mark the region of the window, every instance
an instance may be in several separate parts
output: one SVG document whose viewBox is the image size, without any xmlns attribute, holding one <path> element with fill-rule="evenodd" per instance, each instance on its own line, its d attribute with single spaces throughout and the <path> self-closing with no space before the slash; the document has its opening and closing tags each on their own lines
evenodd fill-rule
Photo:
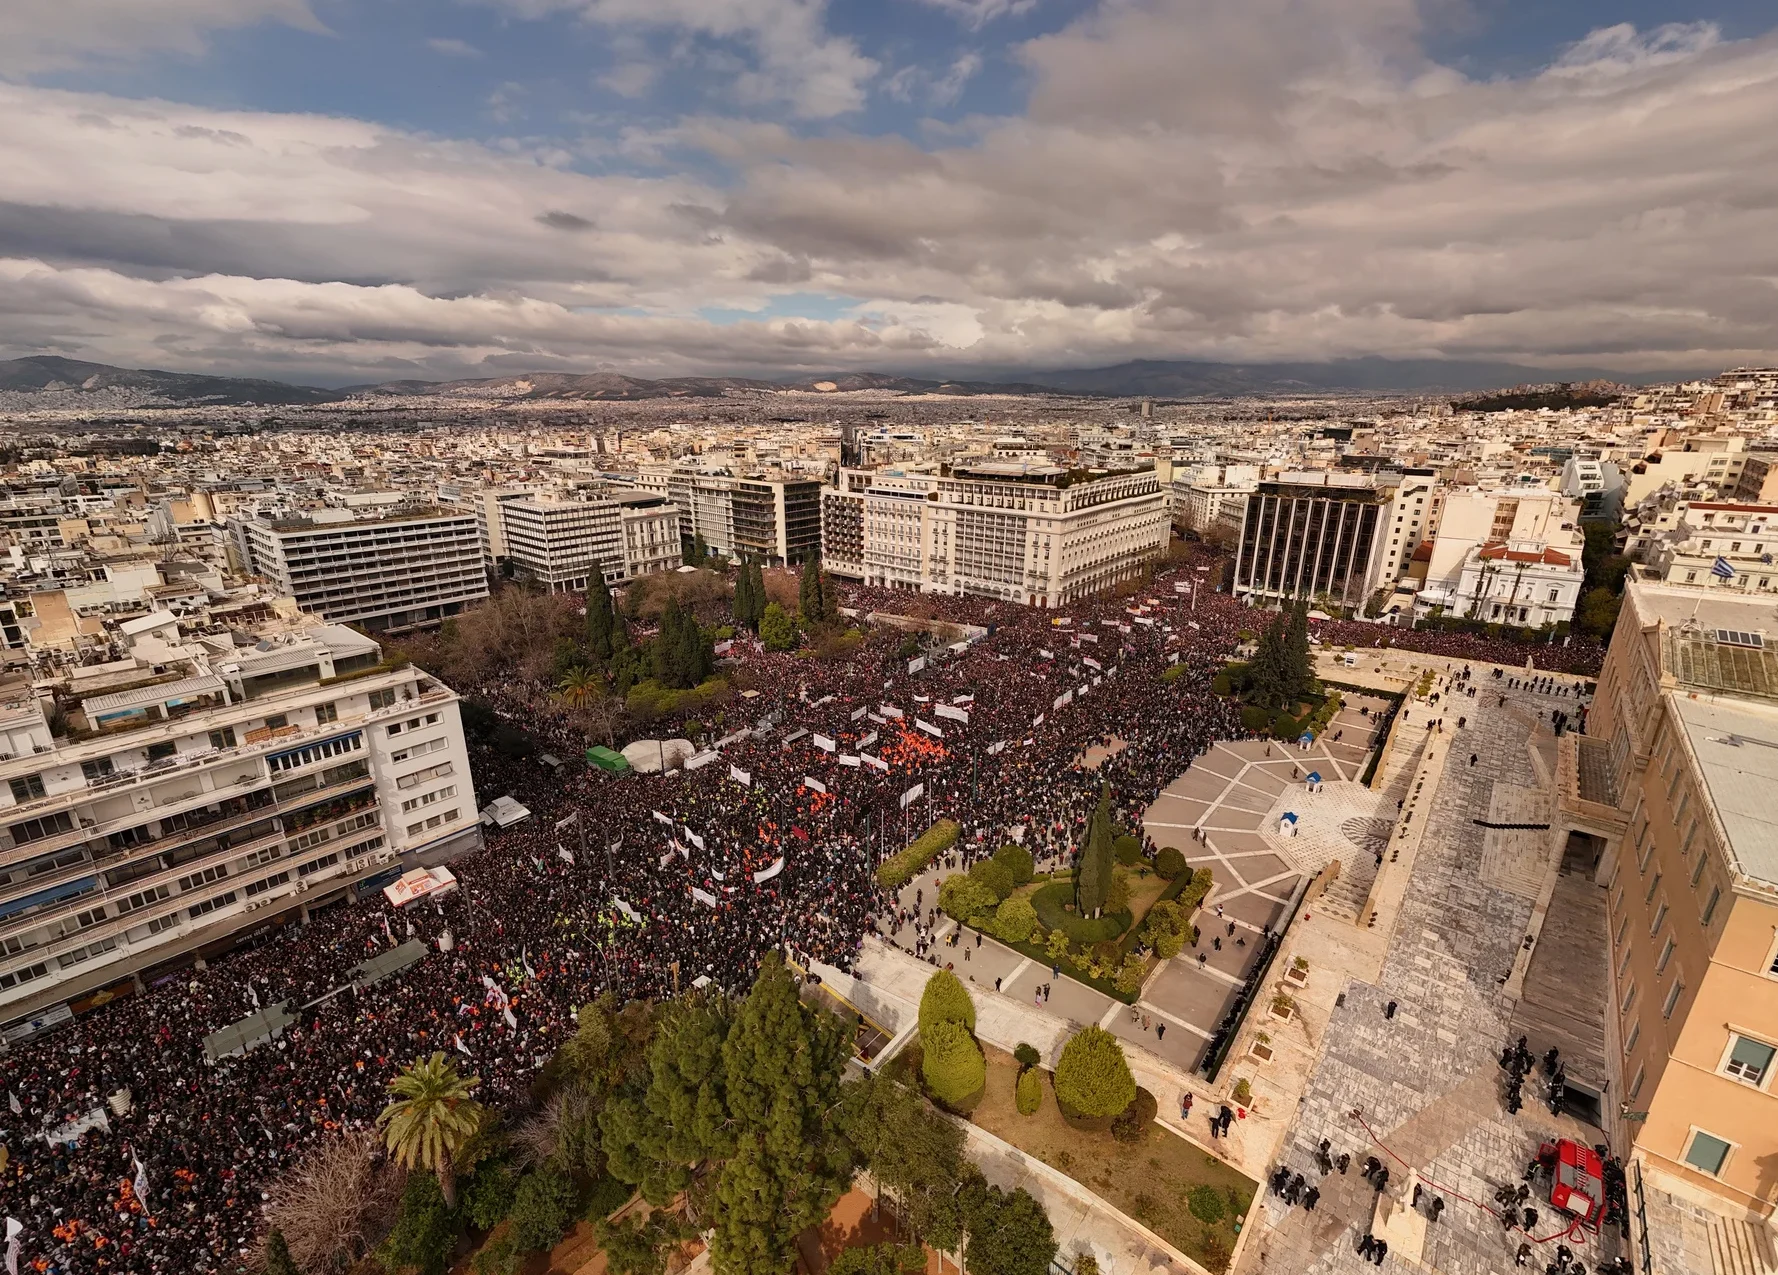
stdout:
<svg viewBox="0 0 1778 1275">
<path fill-rule="evenodd" d="M 47 976 L 48 972 L 47 963 L 40 962 L 11 972 L 0 972 L 0 991 Z"/>
<path fill-rule="evenodd" d="M 54 814 L 12 825 L 9 830 L 14 843 L 19 844 L 51 837 L 70 831 L 74 826 L 69 812 L 63 811 Z"/>
<path fill-rule="evenodd" d="M 220 750 L 235 747 L 237 743 L 236 732 L 232 726 L 209 731 L 209 745 L 214 749 Z"/>
<path fill-rule="evenodd" d="M 1654 841 L 1648 837 L 1649 825 L 1646 821 L 1638 840 L 1638 866 L 1639 872 L 1645 873 L 1654 849 Z"/>
<path fill-rule="evenodd" d="M 1645 895 L 1645 904 L 1652 902 L 1652 899 L 1662 880 L 1662 876 L 1658 871 L 1650 882 L 1649 887 Z"/>
<path fill-rule="evenodd" d="M 432 779 L 450 775 L 453 771 L 452 763 L 447 761 L 397 778 L 398 789 L 408 789 L 419 785 Z"/>
<path fill-rule="evenodd" d="M 369 706 L 371 711 L 375 711 L 392 706 L 396 701 L 396 692 L 392 688 L 371 691 L 369 695 Z"/>
<path fill-rule="evenodd" d="M 1693 869 L 1690 880 L 1691 884 L 1695 889 L 1703 873 L 1708 856 L 1701 854 Z"/>
<path fill-rule="evenodd" d="M 62 969 L 70 968 L 98 956 L 116 949 L 118 945 L 116 938 L 105 938 L 71 950 L 61 955 L 57 960 Z"/>
<path fill-rule="evenodd" d="M 100 781 L 110 776 L 115 772 L 111 757 L 82 762 L 82 770 L 83 776 L 89 784 Z"/>
<path fill-rule="evenodd" d="M 1719 1175 L 1726 1162 L 1733 1144 L 1700 1130 L 1693 1129 L 1690 1143 L 1684 1157 L 1684 1162 L 1711 1176 Z"/>
<path fill-rule="evenodd" d="M 1668 905 L 1664 900 L 1657 910 L 1650 928 L 1650 935 L 1652 936 L 1658 933 L 1668 912 Z"/>
<path fill-rule="evenodd" d="M 1621 981 L 1625 975 L 1633 953 L 1632 949 L 1625 947 L 1623 951 L 1617 967 L 1617 976 Z"/>
<path fill-rule="evenodd" d="M 1778 1049 L 1755 1039 L 1743 1036 L 1734 1036 L 1722 1070 L 1728 1075 L 1756 1087 L 1761 1085 L 1768 1074 Z"/>
<path fill-rule="evenodd" d="M 1626 913 L 1620 920 L 1619 925 L 1614 940 L 1614 945 L 1622 946 L 1629 919 Z"/>
<path fill-rule="evenodd" d="M 1646 1077 L 1646 1064 L 1639 1066 L 1632 1082 L 1626 1093 L 1626 1098 L 1632 1102 L 1636 1100 Z"/>
<path fill-rule="evenodd" d="M 442 737 L 437 739 L 422 742 L 391 753 L 390 760 L 392 764 L 399 764 L 408 760 L 446 749 L 449 745 L 448 739 Z"/>
<path fill-rule="evenodd" d="M 116 903 L 117 912 L 121 915 L 166 899 L 170 893 L 167 885 L 159 885 L 127 896 Z"/>
<path fill-rule="evenodd" d="M 168 741 L 149 745 L 146 751 L 147 760 L 150 764 L 173 757 L 177 751 L 176 743 Z"/>
<path fill-rule="evenodd" d="M 177 883 L 181 892 L 186 892 L 221 879 L 228 875 L 226 864 L 216 864 L 185 877 L 180 878 Z"/>
<path fill-rule="evenodd" d="M 1700 924 L 1705 927 L 1709 926 L 1713 918 L 1714 912 L 1720 900 L 1721 894 L 1720 887 L 1713 886 L 1711 893 L 1706 902 L 1700 916 Z"/>
<path fill-rule="evenodd" d="M 1676 978 L 1663 1003 L 1662 1014 L 1664 1019 L 1670 1019 L 1684 990 L 1685 985 L 1681 976 Z"/>
<path fill-rule="evenodd" d="M 1675 941 L 1670 935 L 1664 943 L 1656 963 L 1656 972 L 1657 976 L 1663 973 L 1675 949 Z"/>
<path fill-rule="evenodd" d="M 1631 1030 L 1624 1043 L 1623 1049 L 1626 1056 L 1633 1053 L 1639 1040 L 1640 1032 L 1640 1024 L 1639 1020 L 1632 1024 Z"/>
<path fill-rule="evenodd" d="M 340 852 L 335 852 L 299 866 L 297 870 L 299 877 L 305 877 L 340 863 Z"/>
<path fill-rule="evenodd" d="M 144 927 L 148 936 L 152 936 L 175 928 L 179 923 L 179 915 L 177 912 L 152 919 Z"/>
<path fill-rule="evenodd" d="M 330 724 L 338 720 L 337 705 L 330 702 L 315 706 L 316 721 L 318 725 Z"/>
<path fill-rule="evenodd" d="M 273 845 L 255 851 L 245 856 L 242 861 L 242 870 L 246 871 L 273 861 L 281 856 L 282 850 L 279 846 Z"/>
<path fill-rule="evenodd" d="M 403 813 L 410 813 L 417 809 L 454 797 L 456 789 L 454 785 L 449 785 L 441 789 L 404 802 L 402 806 Z"/>
<path fill-rule="evenodd" d="M 230 891 L 223 894 L 202 901 L 187 909 L 187 915 L 194 920 L 219 909 L 233 904 L 237 898 L 236 892 Z"/>
<path fill-rule="evenodd" d="M 1632 980 L 1628 985 L 1620 1003 L 1620 1013 L 1627 1015 L 1636 998 L 1636 984 Z"/>
<path fill-rule="evenodd" d="M 246 896 L 250 898 L 266 892 L 288 883 L 290 879 L 290 874 L 287 870 L 262 880 L 251 883 L 246 886 L 244 892 Z"/>
<path fill-rule="evenodd" d="M 270 730 L 279 730 L 288 726 L 288 715 L 282 713 L 269 716 L 264 720 L 264 728 Z"/>
<path fill-rule="evenodd" d="M 22 804 L 46 796 L 40 773 L 9 780 L 12 794 L 15 800 Z"/>
</svg>

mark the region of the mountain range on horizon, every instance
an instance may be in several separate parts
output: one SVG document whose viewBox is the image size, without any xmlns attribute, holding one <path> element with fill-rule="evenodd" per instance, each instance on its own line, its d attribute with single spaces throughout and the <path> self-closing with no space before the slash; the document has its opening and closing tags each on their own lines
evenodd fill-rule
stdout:
<svg viewBox="0 0 1778 1275">
<path fill-rule="evenodd" d="M 722 376 L 645 379 L 612 372 L 586 373 L 544 372 L 438 381 L 407 379 L 330 388 L 266 379 L 119 367 L 42 354 L 0 361 L 0 391 L 65 403 L 69 395 L 117 391 L 151 400 L 139 406 L 289 406 L 340 403 L 359 398 L 441 395 L 469 400 L 620 402 L 667 398 L 717 398 L 733 393 L 837 393 L 875 391 L 907 394 L 1189 398 L 1328 393 L 1470 393 L 1520 386 L 1570 383 L 1643 384 L 1713 375 L 1703 371 L 1643 376 L 1596 368 L 1545 369 L 1510 363 L 1366 358 L 1311 362 L 1244 364 L 1142 359 L 1101 368 L 986 371 L 971 379 L 942 380 L 875 372 L 769 378 Z"/>
</svg>

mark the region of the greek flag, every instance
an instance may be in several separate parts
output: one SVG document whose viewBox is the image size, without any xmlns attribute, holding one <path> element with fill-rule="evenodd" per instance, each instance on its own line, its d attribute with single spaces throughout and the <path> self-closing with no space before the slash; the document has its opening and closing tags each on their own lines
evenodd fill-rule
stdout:
<svg viewBox="0 0 1778 1275">
<path fill-rule="evenodd" d="M 1714 577 L 1726 581 L 1734 578 L 1737 573 L 1735 569 L 1724 557 L 1718 556 L 1711 569 L 1711 573 Z"/>
</svg>

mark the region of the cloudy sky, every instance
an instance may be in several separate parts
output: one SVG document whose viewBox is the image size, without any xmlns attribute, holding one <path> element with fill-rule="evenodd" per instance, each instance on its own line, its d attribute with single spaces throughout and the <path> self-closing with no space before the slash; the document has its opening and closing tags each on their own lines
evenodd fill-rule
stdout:
<svg viewBox="0 0 1778 1275">
<path fill-rule="evenodd" d="M 1371 355 L 1489 359 L 1655 371 L 1778 359 L 1778 16 L 1768 0 L 5 0 L 0 5 L 0 355 L 54 353 L 115 363 L 318 381 L 611 369 L 643 375 L 866 369 L 908 371 L 1104 365 L 1135 357 L 1262 361 Z"/>
</svg>

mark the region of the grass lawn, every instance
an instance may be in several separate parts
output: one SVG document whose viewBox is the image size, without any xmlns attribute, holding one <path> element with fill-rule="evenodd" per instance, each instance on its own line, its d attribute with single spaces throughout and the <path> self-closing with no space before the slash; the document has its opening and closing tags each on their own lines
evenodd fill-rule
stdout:
<svg viewBox="0 0 1778 1275">
<path fill-rule="evenodd" d="M 1230 1166 L 1156 1122 L 1137 1143 L 1120 1143 L 1108 1133 L 1077 1130 L 1062 1121 L 1045 1071 L 1043 1104 L 1033 1116 L 1018 1115 L 1013 1101 L 1018 1065 L 1008 1053 L 983 1045 L 987 1066 L 986 1094 L 971 1118 L 977 1125 L 1071 1177 L 1214 1272 L 1224 1270 L 1235 1240 L 1234 1222 L 1245 1214 L 1258 1185 Z"/>
</svg>

